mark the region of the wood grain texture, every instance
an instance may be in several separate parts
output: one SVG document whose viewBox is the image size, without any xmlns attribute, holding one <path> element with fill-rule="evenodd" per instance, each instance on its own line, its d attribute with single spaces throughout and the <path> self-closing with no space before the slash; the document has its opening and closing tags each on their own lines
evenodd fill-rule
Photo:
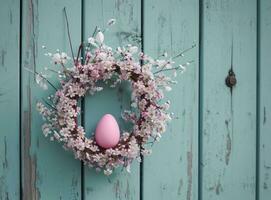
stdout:
<svg viewBox="0 0 271 200">
<path fill-rule="evenodd" d="M 175 199 L 196 200 L 198 197 L 198 175 L 197 171 L 198 163 L 198 63 L 198 46 L 189 52 L 183 58 L 175 60 L 177 64 L 182 64 L 193 59 L 194 63 L 187 67 L 185 74 L 177 77 L 178 84 L 174 86 L 171 92 L 165 93 L 165 97 L 171 101 L 171 112 L 174 112 L 177 119 L 173 119 L 166 132 L 162 137 L 161 141 L 153 146 L 153 154 L 144 158 L 143 167 L 143 200 L 155 199 L 159 200 L 166 199 Z M 144 2 L 144 52 L 154 57 L 156 57 L 166 51 L 171 55 L 175 55 L 194 44 L 198 45 L 199 29 L 199 14 L 198 1 L 190 0 L 179 1 L 175 0 L 166 1 L 160 0 L 149 0 Z"/>
<path fill-rule="evenodd" d="M 0 49 L 0 199 L 5 199 L 20 200 L 20 153 L 19 146 L 20 142 L 19 121 L 19 91 L 19 74 L 20 70 L 19 59 L 20 52 L 19 51 L 20 27 L 20 0 L 15 0 L 11 1 L 0 1 L 0 22 L 1 26 Z"/>
<path fill-rule="evenodd" d="M 6 1 L 0 0 L 0 22 L 1 26 L 0 47 L 0 200 L 60 200 L 150 200 L 154 199 L 161 200 L 269 200 L 271 196 L 271 119 L 271 78 L 270 58 L 271 46 L 271 0 L 246 0 L 107 0 L 12 0 Z M 136 161 L 132 166 L 130 174 L 120 168 L 110 178 L 87 167 L 81 167 L 81 163 L 70 153 L 62 149 L 61 145 L 50 141 L 41 134 L 42 119 L 36 110 L 36 102 L 54 92 L 52 88 L 46 91 L 37 86 L 33 74 L 24 69 L 40 72 L 46 67 L 50 66 L 50 58 L 43 56 L 47 51 L 54 52 L 57 48 L 71 55 L 69 46 L 63 8 L 66 7 L 69 20 L 74 51 L 77 51 L 82 35 L 85 41 L 92 33 L 96 25 L 104 28 L 109 18 L 117 18 L 117 23 L 105 35 L 105 43 L 113 47 L 121 46 L 129 43 L 143 45 L 145 52 L 154 57 L 166 51 L 172 55 L 195 44 L 199 45 L 176 63 L 184 63 L 191 60 L 196 61 L 186 69 L 185 74 L 177 78 L 178 82 L 166 96 L 172 103 L 171 109 L 177 118 L 173 120 L 160 142 L 154 145 L 152 155 L 144 158 L 142 168 Z M 116 117 L 122 129 L 130 129 L 129 125 L 125 124 L 120 118 L 121 111 L 130 107 L 130 89 L 128 84 L 124 83 L 113 89 L 106 88 L 101 92 L 85 98 L 82 117 L 88 137 L 92 134 L 99 119 L 106 113 L 111 113 Z M 231 67 L 236 74 L 237 84 L 232 90 L 225 85 L 225 79 Z M 42 45 L 47 45 L 47 50 L 42 49 Z M 142 33 L 144 42 L 139 40 Z M 22 5 L 22 13 L 20 13 L 20 1 Z M 20 53 L 20 42 L 22 42 L 22 50 Z"/>
<path fill-rule="evenodd" d="M 265 0 L 261 0 L 259 6 L 259 15 L 258 13 L 259 21 L 259 41 L 259 65 L 260 71 L 259 77 L 260 85 L 259 90 L 260 100 L 259 111 L 260 115 L 259 124 L 259 134 L 260 138 L 259 159 L 259 200 L 269 200 L 271 196 L 271 159 L 270 155 L 271 149 L 271 122 L 270 118 L 271 110 L 271 97 L 270 93 L 271 85 L 271 62 L 270 58 L 271 46 L 271 42 L 270 38 L 271 32 L 271 1 Z"/>
<path fill-rule="evenodd" d="M 22 18 L 23 22 L 22 39 L 22 100 L 22 180 L 22 190 L 23 194 L 22 199 L 27 200 L 42 199 L 46 200 L 63 199 L 81 199 L 81 177 L 80 162 L 74 159 L 71 154 L 63 150 L 60 144 L 49 141 L 49 138 L 45 138 L 42 134 L 41 128 L 42 122 L 41 116 L 36 112 L 36 103 L 54 92 L 53 88 L 43 91 L 35 82 L 34 76 L 25 69 L 40 72 L 46 67 L 54 68 L 52 63 L 50 67 L 50 58 L 43 56 L 47 51 L 51 52 L 55 52 L 58 47 L 62 51 L 69 52 L 69 46 L 63 8 L 66 7 L 69 18 L 72 38 L 74 45 L 80 44 L 81 28 L 81 5 L 79 1 L 73 0 L 62 0 L 58 1 L 52 0 L 44 1 L 28 0 L 23 2 L 23 9 Z M 47 50 L 42 49 L 42 45 L 47 45 Z M 57 78 L 53 76 L 52 80 Z"/>
<path fill-rule="evenodd" d="M 231 0 L 227 1 L 221 0 L 207 0 L 203 2 L 202 35 L 202 44 L 201 48 L 202 60 L 202 99 L 202 143 L 202 200 L 217 200 L 240 199 L 255 200 L 256 158 L 256 49 L 256 0 Z M 237 84 L 232 90 L 225 85 L 225 79 L 231 67 L 235 73 L 237 80 Z"/>
<path fill-rule="evenodd" d="M 112 47 L 116 47 L 128 44 L 135 44 L 140 45 L 139 37 L 140 35 L 140 24 L 141 20 L 140 13 L 141 6 L 140 1 L 128 0 L 123 1 L 119 0 L 101 1 L 92 0 L 88 1 L 85 1 L 84 10 L 84 30 L 85 40 L 92 35 L 96 25 L 102 28 L 106 27 L 107 21 L 113 17 L 117 20 L 116 24 L 107 32 L 105 34 L 105 43 Z M 120 199 L 135 200 L 139 199 L 139 165 L 136 161 L 131 168 L 131 174 L 121 169 L 117 170 L 114 174 L 109 177 L 104 176 L 103 172 L 97 173 L 92 169 L 85 167 L 84 186 L 84 195 L 85 199 L 92 199 L 115 200 Z M 122 130 L 130 128 L 121 120 L 121 112 L 130 108 L 130 89 L 128 84 L 124 83 L 113 89 L 106 87 L 103 91 L 92 96 L 87 96 L 85 99 L 85 113 L 84 117 L 86 133 L 90 136 L 95 130 L 96 124 L 103 115 L 107 113 L 113 114 L 119 123 Z"/>
</svg>

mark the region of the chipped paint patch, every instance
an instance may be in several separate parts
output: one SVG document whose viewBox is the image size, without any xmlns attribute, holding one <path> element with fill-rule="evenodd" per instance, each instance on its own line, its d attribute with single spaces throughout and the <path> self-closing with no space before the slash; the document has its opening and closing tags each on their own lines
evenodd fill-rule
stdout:
<svg viewBox="0 0 271 200">
<path fill-rule="evenodd" d="M 71 193 L 74 199 L 78 199 L 79 195 L 78 191 L 77 187 L 78 189 L 77 185 L 78 187 L 78 177 L 77 176 L 73 176 L 72 178 L 71 189 Z"/>
<path fill-rule="evenodd" d="M 264 107 L 263 112 L 263 116 L 264 114 L 263 119 L 263 124 L 267 123 L 266 122 L 266 107 Z"/>
<path fill-rule="evenodd" d="M 4 67 L 5 67 L 5 57 L 7 53 L 7 51 L 3 49 L 1 51 L 1 66 Z M 6 71 L 6 68 L 5 69 Z"/>
<path fill-rule="evenodd" d="M 117 199 L 121 199 L 120 183 L 120 182 L 118 179 L 114 185 L 115 198 Z"/>
<path fill-rule="evenodd" d="M 3 200 L 1 199 L 9 200 L 9 193 L 7 192 L 8 190 L 7 191 L 6 179 L 5 175 L 4 175 L 0 177 L 0 199 Z"/>
<path fill-rule="evenodd" d="M 215 191 L 215 194 L 218 195 L 223 191 L 222 185 L 221 184 L 219 180 L 218 183 L 214 185 L 214 186 L 209 188 L 210 191 Z"/>
<path fill-rule="evenodd" d="M 216 185 L 215 189 L 216 195 L 219 195 L 223 190 L 220 182 Z"/>
<path fill-rule="evenodd" d="M 231 138 L 229 133 L 227 134 L 226 145 L 226 149 L 225 160 L 227 166 L 229 163 L 231 153 L 232 147 L 232 143 Z"/>
<path fill-rule="evenodd" d="M 190 151 L 187 152 L 187 170 L 188 182 L 187 195 L 186 200 L 191 200 L 192 190 L 192 166 L 193 168 L 192 164 L 193 160 L 192 161 L 193 157 L 192 148 L 192 144 L 190 144 Z"/>
<path fill-rule="evenodd" d="M 130 199 L 131 198 L 131 194 L 130 189 L 129 180 L 127 180 L 126 185 L 125 198 L 126 199 Z"/>
<path fill-rule="evenodd" d="M 36 184 L 37 172 L 37 160 L 36 155 L 31 155 L 31 115 L 32 113 L 31 90 L 29 85 L 27 88 L 28 110 L 23 112 L 23 146 L 22 144 L 23 150 L 22 160 L 23 186 L 23 194 L 22 198 L 25 199 L 37 200 L 40 199 L 40 193 L 38 189 Z"/>
<path fill-rule="evenodd" d="M 12 24 L 13 24 L 13 16 L 11 8 L 9 11 L 9 23 Z"/>
<path fill-rule="evenodd" d="M 230 157 L 232 149 L 232 140 L 230 134 L 229 121 L 231 120 L 225 120 L 226 127 L 227 129 L 226 142 L 226 146 L 225 161 L 226 165 L 228 165 L 230 160 Z"/>
<path fill-rule="evenodd" d="M 87 195 L 88 194 L 94 191 L 92 187 L 87 187 L 86 190 Z"/>
<path fill-rule="evenodd" d="M 183 179 L 180 179 L 179 182 L 177 194 L 178 195 L 180 196 L 182 191 L 183 183 Z"/>
<path fill-rule="evenodd" d="M 3 167 L 4 169 L 8 168 L 7 152 L 7 144 L 6 135 L 4 138 L 4 158 Z"/>
</svg>

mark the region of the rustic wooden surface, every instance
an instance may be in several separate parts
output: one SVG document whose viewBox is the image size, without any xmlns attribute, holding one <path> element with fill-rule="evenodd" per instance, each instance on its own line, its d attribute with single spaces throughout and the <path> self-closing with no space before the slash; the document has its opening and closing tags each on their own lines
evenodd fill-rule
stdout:
<svg viewBox="0 0 271 200">
<path fill-rule="evenodd" d="M 271 196 L 271 139 L 270 135 L 271 125 L 270 119 L 271 105 L 270 91 L 271 87 L 270 53 L 271 39 L 271 0 L 144 0 L 49 0 L 45 1 L 31 0 L 1 0 L 0 11 L 1 32 L 0 41 L 0 200 L 57 200 L 88 200 L 143 200 L 162 199 L 177 200 L 269 200 Z M 54 90 L 43 91 L 36 84 L 33 74 L 25 69 L 41 72 L 51 61 L 43 55 L 48 51 L 54 52 L 57 48 L 70 54 L 66 25 L 63 10 L 65 6 L 67 10 L 74 50 L 78 48 L 81 40 L 86 40 L 92 33 L 96 25 L 104 27 L 109 18 L 117 18 L 117 24 L 105 35 L 106 43 L 115 47 L 128 43 L 141 45 L 145 52 L 154 57 L 166 51 L 173 55 L 193 44 L 198 45 L 177 63 L 181 63 L 192 60 L 195 62 L 187 68 L 185 75 L 178 77 L 178 84 L 173 87 L 173 91 L 166 94 L 172 104 L 171 110 L 175 113 L 176 119 L 172 122 L 160 143 L 154 144 L 152 156 L 145 157 L 141 164 L 135 162 L 131 168 L 131 174 L 121 169 L 108 178 L 84 166 L 58 144 L 51 142 L 41 134 L 42 121 L 35 108 L 38 101 Z M 123 84 L 114 89 L 107 88 L 94 96 L 87 96 L 82 103 L 83 112 L 81 120 L 89 136 L 94 132 L 96 123 L 104 113 L 111 113 L 117 118 L 122 129 L 129 129 L 129 125 L 124 124 L 120 118 L 120 112 L 130 106 L 130 93 L 128 84 Z M 225 79 L 231 67 L 236 74 L 237 84 L 232 90 L 225 85 Z M 42 45 L 46 45 L 47 49 L 42 49 Z"/>
<path fill-rule="evenodd" d="M 141 44 L 137 42 L 141 33 L 140 31 L 141 25 L 141 10 L 140 1 L 135 1 L 131 0 L 125 1 L 114 1 L 116 0 L 102 1 L 91 0 L 85 2 L 84 9 L 84 36 L 86 41 L 88 37 L 90 37 L 98 23 L 101 28 L 106 27 L 109 19 L 113 18 L 117 19 L 117 23 L 109 31 L 105 33 L 105 44 L 116 47 L 130 43 L 133 44 Z M 96 173 L 95 170 L 84 167 L 84 195 L 85 199 L 102 199 L 106 200 L 133 199 L 139 199 L 140 177 L 139 168 L 139 164 L 135 162 L 131 169 L 132 173 L 130 174 L 125 171 L 127 170 L 119 169 L 116 173 L 109 177 L 104 176 L 103 173 Z M 95 131 L 96 124 L 103 115 L 108 113 L 113 114 L 120 123 L 120 128 L 130 128 L 125 126 L 121 118 L 121 112 L 130 108 L 130 92 L 127 84 L 122 84 L 114 89 L 105 86 L 105 89 L 101 92 L 94 95 L 96 96 L 87 96 L 85 100 L 85 112 L 84 116 L 85 128 L 89 136 Z"/>
<path fill-rule="evenodd" d="M 20 67 L 19 63 L 20 55 L 19 47 L 20 29 L 20 0 L 15 0 L 13 1 L 9 1 L 0 6 L 0 22 L 1 26 L 0 47 L 0 199 L 11 199 L 18 200 L 20 197 L 20 153 L 20 141 L 19 126 L 20 121 L 19 110 L 20 101 L 19 95 Z"/>
<path fill-rule="evenodd" d="M 33 1 L 23 1 L 22 10 L 22 59 L 21 63 L 22 77 L 22 114 L 21 118 L 22 122 L 22 152 L 21 156 L 22 160 L 22 199 L 28 200 L 37 199 L 81 199 L 81 171 L 80 162 L 74 159 L 73 155 L 63 150 L 59 144 L 50 142 L 48 138 L 44 138 L 41 133 L 42 120 L 36 109 L 36 103 L 42 98 L 46 98 L 50 92 L 54 92 L 52 88 L 47 91 L 41 90 L 35 81 L 32 73 L 28 72 L 25 68 L 34 71 L 41 72 L 45 67 L 49 67 L 50 58 L 43 56 L 47 51 L 54 52 L 58 49 L 64 51 L 69 52 L 67 32 L 63 9 L 65 6 L 70 17 L 69 20 L 70 26 L 72 26 L 71 33 L 74 45 L 79 44 L 81 39 L 81 4 L 78 0 L 60 1 L 51 0 L 45 1 Z M 42 49 L 42 45 L 46 45 L 47 49 Z"/>
<path fill-rule="evenodd" d="M 271 122 L 270 118 L 271 110 L 271 97 L 270 93 L 271 81 L 270 74 L 271 76 L 271 61 L 270 57 L 271 47 L 271 42 L 270 38 L 271 30 L 271 1 L 263 0 L 259 2 L 258 8 L 259 16 L 258 23 L 259 23 L 258 32 L 258 54 L 259 58 L 258 69 L 259 67 L 258 76 L 258 82 L 259 80 L 258 91 L 259 105 L 258 109 L 259 115 L 259 119 L 258 123 L 259 127 L 259 150 L 258 154 L 259 162 L 259 188 L 258 199 L 263 200 L 269 200 L 271 196 L 271 158 L 270 154 L 271 150 Z"/>
<path fill-rule="evenodd" d="M 181 50 L 189 48 L 194 44 L 198 46 L 186 54 L 184 58 L 179 58 L 174 62 L 184 63 L 193 59 L 194 63 L 187 67 L 186 73 L 177 78 L 178 83 L 174 86 L 172 91 L 164 94 L 171 100 L 171 111 L 177 119 L 173 120 L 161 141 L 153 146 L 153 154 L 144 158 L 142 183 L 143 185 L 143 199 L 155 199 L 159 200 L 166 199 L 185 199 L 190 200 L 198 198 L 198 173 L 197 169 L 198 163 L 198 64 L 199 17 L 198 12 L 199 6 L 197 1 L 191 0 L 178 1 L 176 0 L 165 1 L 161 0 L 144 1 L 144 26 L 143 30 L 144 44 L 144 51 L 155 57 L 162 54 L 165 50 L 170 55 L 177 55 Z"/>
<path fill-rule="evenodd" d="M 203 2 L 202 9 L 202 24 L 201 62 L 202 90 L 201 106 L 202 112 L 201 147 L 201 161 L 202 199 L 210 200 L 215 199 L 243 199 L 250 200 L 255 199 L 256 181 L 256 92 L 257 60 L 256 37 L 257 5 L 255 0 L 237 0 L 221 1 L 211 0 Z M 237 80 L 236 86 L 231 89 L 225 86 L 225 79 L 231 67 L 235 73 Z"/>
</svg>

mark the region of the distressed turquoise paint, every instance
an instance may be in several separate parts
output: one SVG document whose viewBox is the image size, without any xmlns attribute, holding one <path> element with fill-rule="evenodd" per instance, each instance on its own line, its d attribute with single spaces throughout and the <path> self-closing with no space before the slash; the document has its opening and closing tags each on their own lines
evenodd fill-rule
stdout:
<svg viewBox="0 0 271 200">
<path fill-rule="evenodd" d="M 258 14 L 260 18 L 258 22 L 260 26 L 259 33 L 259 66 L 260 70 L 259 77 L 260 84 L 259 91 L 260 96 L 259 117 L 259 134 L 260 138 L 259 159 L 259 200 L 269 200 L 271 197 L 271 159 L 270 155 L 271 149 L 271 122 L 270 118 L 271 110 L 271 97 L 270 93 L 271 83 L 271 62 L 270 58 L 271 46 L 271 42 L 270 38 L 271 32 L 271 1 L 265 0 L 261 0 L 259 6 L 259 12 Z"/>
<path fill-rule="evenodd" d="M 186 73 L 176 78 L 178 82 L 173 88 L 171 92 L 165 93 L 166 98 L 170 100 L 171 104 L 171 112 L 174 112 L 177 119 L 173 119 L 172 123 L 169 125 L 168 130 L 163 136 L 160 142 L 154 145 L 152 155 L 144 158 L 143 167 L 144 171 L 143 182 L 143 199 L 183 199 L 190 200 L 198 198 L 198 176 L 197 172 L 198 160 L 198 46 L 189 52 L 182 58 L 176 60 L 176 63 L 182 64 L 188 61 L 194 60 L 194 63 L 187 67 Z M 144 51 L 154 57 L 156 57 L 166 51 L 171 55 L 176 55 L 183 50 L 189 48 L 194 44 L 198 45 L 198 41 L 199 33 L 198 29 L 199 25 L 198 21 L 199 13 L 198 2 L 193 0 L 178 1 L 176 0 L 165 1 L 161 0 L 144 1 Z"/>
<path fill-rule="evenodd" d="M 93 0 L 89 1 L 85 1 L 84 12 L 84 25 L 85 29 L 84 34 L 86 39 L 91 36 L 96 25 L 100 26 L 102 28 L 106 26 L 108 19 L 115 18 L 118 22 L 109 31 L 105 33 L 105 43 L 113 47 L 124 45 L 129 43 L 139 45 L 138 37 L 140 34 L 140 24 L 141 20 L 140 15 L 140 1 L 135 1 L 131 0 L 125 1 L 114 0 L 106 1 L 100 1 Z M 131 175 L 122 169 L 117 170 L 112 176 L 108 177 L 104 176 L 102 172 L 96 174 L 95 170 L 87 167 L 84 168 L 84 193 L 85 199 L 101 199 L 105 200 L 122 199 L 132 199 L 134 200 L 139 199 L 139 165 L 136 161 L 131 168 Z M 124 124 L 121 118 L 121 112 L 130 108 L 130 91 L 128 83 L 124 83 L 113 89 L 106 86 L 102 92 L 96 94 L 93 96 L 87 96 L 85 99 L 85 114 L 84 118 L 86 131 L 89 136 L 95 131 L 96 124 L 103 115 L 107 113 L 113 114 L 120 123 L 120 128 L 124 130 L 130 127 Z"/>
<path fill-rule="evenodd" d="M 152 199 L 219 200 L 239 199 L 252 200 L 269 200 L 271 196 L 270 123 L 271 102 L 270 95 L 271 84 L 270 79 L 270 43 L 271 5 L 269 0 L 258 0 L 258 11 L 256 0 L 170 0 L 166 1 L 156 0 L 137 1 L 133 0 L 49 0 L 45 1 L 31 0 L 1 1 L 0 14 L 1 29 L 0 44 L 0 199 L 24 200 L 41 199 L 47 200 L 62 199 L 93 199 L 97 200 L 116 199 L 137 199 L 148 200 Z M 177 62 L 194 61 L 183 76 L 178 77 L 178 83 L 170 93 L 166 93 L 167 98 L 171 100 L 172 110 L 176 116 L 160 143 L 154 145 L 152 155 L 145 158 L 141 169 L 138 163 L 133 163 L 131 175 L 120 169 L 108 178 L 87 167 L 81 167 L 80 161 L 74 159 L 72 154 L 63 150 L 59 144 L 49 142 L 41 133 L 41 119 L 35 109 L 36 102 L 54 90 L 43 91 L 36 85 L 32 74 L 23 69 L 40 71 L 49 65 L 49 59 L 43 56 L 44 52 L 58 49 L 69 52 L 67 33 L 63 9 L 67 8 L 74 50 L 77 50 L 82 34 L 85 40 L 91 35 L 96 25 L 103 27 L 109 18 L 117 18 L 117 23 L 106 35 L 106 43 L 114 47 L 130 43 L 140 44 L 141 27 L 143 27 L 144 48 L 147 54 L 154 56 L 161 54 L 165 49 L 170 55 L 191 46 L 195 42 L 198 46 Z M 130 106 L 130 95 L 129 86 L 125 83 L 114 89 L 107 88 L 102 92 L 86 97 L 83 109 L 83 118 L 88 137 L 94 131 L 96 123 L 106 112 L 116 116 L 122 129 L 130 128 L 120 120 L 120 112 Z M 237 85 L 231 90 L 225 86 L 225 77 L 232 66 L 237 78 Z M 20 34 L 23 50 L 20 53 Z M 22 29 L 20 33 L 20 21 L 22 21 Z M 20 1 L 23 5 L 20 14 Z M 45 43 L 47 50 L 41 48 Z"/>
<path fill-rule="evenodd" d="M 19 113 L 19 75 L 20 71 L 19 66 L 19 59 L 20 51 L 19 53 L 20 23 L 20 1 L 15 0 L 6 2 L 1 1 L 0 12 L 1 36 L 0 37 L 0 199 L 7 199 L 18 200 L 20 197 L 20 177 L 19 173 L 20 169 L 19 160 L 19 142 L 20 144 L 19 135 L 19 122 L 20 118 Z"/>
<path fill-rule="evenodd" d="M 256 49 L 256 0 L 233 0 L 225 1 L 209 0 L 203 2 L 203 11 L 202 44 L 201 48 L 202 60 L 201 66 L 202 68 L 202 107 L 203 116 L 202 121 L 202 182 L 202 199 L 207 200 L 218 199 L 222 200 L 235 199 L 243 199 L 250 200 L 255 199 L 256 159 Z M 237 85 L 231 90 L 225 84 L 225 79 L 231 67 L 235 73 L 237 80 Z"/>
<path fill-rule="evenodd" d="M 48 51 L 55 52 L 57 48 L 64 51 L 69 52 L 69 46 L 63 8 L 67 8 L 71 29 L 71 33 L 74 45 L 80 43 L 81 29 L 80 25 L 81 21 L 80 13 L 81 9 L 81 3 L 75 0 L 63 1 L 47 0 L 49 1 L 30 1 L 23 1 L 23 7 L 22 54 L 22 74 L 23 78 L 22 83 L 22 121 L 23 127 L 22 134 L 22 182 L 23 194 L 22 199 L 26 200 L 39 199 L 81 199 L 81 177 L 80 162 L 74 159 L 71 154 L 63 150 L 60 144 L 50 142 L 49 138 L 45 138 L 42 134 L 41 129 L 42 120 L 36 109 L 36 105 L 37 101 L 48 96 L 48 94 L 53 92 L 52 88 L 45 92 L 35 83 L 33 74 L 23 69 L 26 68 L 33 71 L 41 72 L 45 67 L 49 67 L 50 58 L 43 56 Z M 43 50 L 41 45 L 46 45 L 47 49 Z"/>
</svg>

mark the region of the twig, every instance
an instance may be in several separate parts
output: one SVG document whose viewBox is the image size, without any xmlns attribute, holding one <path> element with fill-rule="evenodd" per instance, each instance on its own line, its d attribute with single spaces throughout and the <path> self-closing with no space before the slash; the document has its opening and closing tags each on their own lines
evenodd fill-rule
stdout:
<svg viewBox="0 0 271 200">
<path fill-rule="evenodd" d="M 98 28 L 98 26 L 96 26 L 92 35 L 93 38 Z"/>
<path fill-rule="evenodd" d="M 182 67 L 180 66 L 177 67 L 165 69 L 163 67 L 162 69 L 155 72 L 152 74 L 157 74 L 163 71 L 163 72 L 166 71 L 177 70 L 181 68 Z M 188 63 L 190 64 L 194 62 L 194 60 L 190 61 Z M 182 66 L 186 66 L 188 64 L 186 64 L 182 65 Z"/>
<path fill-rule="evenodd" d="M 69 24 L 67 16 L 66 7 L 64 7 L 64 11 L 66 22 L 68 34 L 69 43 L 72 55 L 74 63 L 75 63 L 74 55 L 73 51 L 73 47 L 72 46 L 70 33 Z"/>
<path fill-rule="evenodd" d="M 78 49 L 77 58 L 76 59 L 75 66 L 79 65 L 78 64 L 78 60 L 79 60 L 80 53 L 83 47 L 83 44 L 81 43 Z"/>
<path fill-rule="evenodd" d="M 172 57 L 172 59 L 174 59 L 180 56 L 183 56 L 183 54 L 196 47 L 196 44 L 193 44 L 191 47 L 184 50 L 178 54 Z"/>
<path fill-rule="evenodd" d="M 39 76 L 44 80 L 53 88 L 57 91 L 57 88 L 45 77 L 41 74 L 37 72 L 29 70 L 28 68 L 23 68 L 26 70 L 34 74 L 34 75 L 38 75 Z"/>
<path fill-rule="evenodd" d="M 46 104 L 52 108 L 52 109 L 57 110 L 57 109 L 43 98 L 42 99 L 44 102 Z"/>
<path fill-rule="evenodd" d="M 47 68 L 49 69 L 46 70 L 53 72 L 57 74 L 59 74 L 59 72 L 55 70 Z"/>
</svg>

